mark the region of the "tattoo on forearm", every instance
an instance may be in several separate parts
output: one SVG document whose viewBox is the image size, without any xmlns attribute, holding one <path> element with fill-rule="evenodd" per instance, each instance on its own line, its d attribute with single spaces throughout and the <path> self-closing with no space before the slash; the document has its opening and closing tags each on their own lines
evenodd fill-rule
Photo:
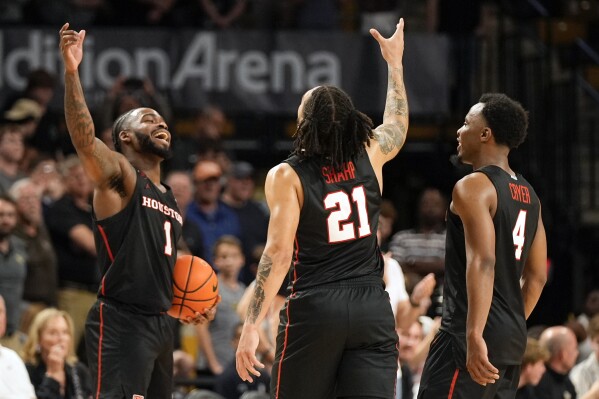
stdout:
<svg viewBox="0 0 599 399">
<path fill-rule="evenodd" d="M 264 284 L 272 269 L 272 260 L 269 255 L 263 254 L 259 263 L 257 272 L 256 283 L 253 296 L 248 309 L 247 320 L 250 323 L 255 323 L 261 311 L 265 299 Z"/>
<path fill-rule="evenodd" d="M 93 122 L 84 98 L 83 91 L 78 76 L 74 74 L 65 74 L 65 98 L 64 102 L 65 110 L 65 114 L 68 130 L 75 148 L 80 149 L 84 148 L 92 144 L 95 138 Z"/>
<path fill-rule="evenodd" d="M 386 104 L 384 114 L 384 120 L 391 120 L 375 130 L 375 138 L 379 143 L 382 152 L 386 154 L 396 148 L 400 148 L 404 143 L 407 131 L 408 107 L 407 96 L 403 79 L 403 68 L 394 68 L 389 70 Z"/>
</svg>

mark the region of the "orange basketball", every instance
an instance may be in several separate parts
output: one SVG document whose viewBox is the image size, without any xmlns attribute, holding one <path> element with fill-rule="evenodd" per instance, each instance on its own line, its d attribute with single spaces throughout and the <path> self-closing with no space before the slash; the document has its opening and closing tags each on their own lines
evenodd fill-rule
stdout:
<svg viewBox="0 0 599 399">
<path fill-rule="evenodd" d="M 215 303 L 218 295 L 218 280 L 216 274 L 211 266 L 204 260 L 198 257 L 190 255 L 183 255 L 178 258 L 175 264 L 173 274 L 173 301 L 172 306 L 167 312 L 170 316 L 181 319 L 185 319 L 189 316 L 193 317 L 196 312 L 203 313 Z"/>
</svg>

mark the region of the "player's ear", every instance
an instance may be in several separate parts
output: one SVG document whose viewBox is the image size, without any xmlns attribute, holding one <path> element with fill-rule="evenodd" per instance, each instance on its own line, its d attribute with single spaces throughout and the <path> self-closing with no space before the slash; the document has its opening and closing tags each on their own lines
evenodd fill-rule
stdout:
<svg viewBox="0 0 599 399">
<path fill-rule="evenodd" d="M 485 127 L 482 131 L 480 136 L 482 142 L 486 142 L 490 140 L 492 136 L 492 132 L 490 128 L 489 127 Z"/>
<path fill-rule="evenodd" d="M 119 132 L 119 138 L 121 142 L 125 142 L 130 143 L 131 141 L 131 136 L 130 132 L 126 130 L 123 130 Z"/>
</svg>

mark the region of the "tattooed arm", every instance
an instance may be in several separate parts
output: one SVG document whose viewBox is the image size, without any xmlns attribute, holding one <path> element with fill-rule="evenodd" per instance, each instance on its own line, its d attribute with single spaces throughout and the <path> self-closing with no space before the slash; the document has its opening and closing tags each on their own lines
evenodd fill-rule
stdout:
<svg viewBox="0 0 599 399">
<path fill-rule="evenodd" d="M 401 18 L 395 33 L 388 39 L 383 38 L 377 30 L 371 28 L 370 32 L 380 45 L 383 58 L 388 62 L 388 82 L 386 102 L 383 118 L 383 123 L 374 130 L 374 140 L 370 142 L 369 154 L 373 163 L 382 168 L 383 164 L 395 157 L 405 142 L 409 122 L 407 97 L 404 82 L 402 61 L 404 46 L 404 22 Z"/>
<path fill-rule="evenodd" d="M 88 175 L 93 181 L 97 187 L 108 186 L 117 177 L 121 176 L 120 155 L 110 150 L 102 141 L 95 137 L 95 131 L 92 118 L 86 104 L 78 72 L 78 68 L 83 56 L 83 44 L 86 34 L 84 30 L 78 32 L 69 29 L 68 22 L 60 29 L 60 47 L 65 67 L 65 93 L 64 104 L 67 127 L 73 144 L 79 156 Z"/>
<path fill-rule="evenodd" d="M 294 239 L 299 221 L 300 212 L 303 201 L 303 191 L 299 178 L 293 169 L 287 164 L 280 164 L 271 170 L 266 178 L 265 189 L 266 198 L 271 212 L 266 245 L 258 267 L 255 287 L 249 306 L 236 354 L 236 366 L 239 376 L 245 381 L 253 381 L 252 375 L 258 376 L 261 374 L 255 369 L 265 367 L 258 360 L 255 355 L 258 344 L 258 329 L 282 283 L 291 265 Z"/>
</svg>

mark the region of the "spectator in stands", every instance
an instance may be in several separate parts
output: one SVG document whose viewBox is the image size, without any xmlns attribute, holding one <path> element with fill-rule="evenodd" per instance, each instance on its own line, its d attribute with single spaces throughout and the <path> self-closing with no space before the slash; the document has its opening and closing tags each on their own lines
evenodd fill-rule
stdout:
<svg viewBox="0 0 599 399">
<path fill-rule="evenodd" d="M 225 153 L 223 147 L 223 136 L 227 135 L 231 133 L 231 125 L 228 121 L 224 112 L 221 108 L 215 105 L 208 105 L 199 111 L 193 120 L 193 130 L 188 136 L 177 136 L 173 138 L 173 156 L 168 162 L 168 169 L 173 170 L 187 170 L 192 169 L 198 161 L 206 159 L 216 161 L 221 167 L 223 171 L 227 171 L 229 166 L 228 158 Z"/>
<path fill-rule="evenodd" d="M 216 242 L 222 235 L 232 235 L 241 239 L 241 231 L 238 217 L 234 210 L 223 202 L 220 198 L 222 187 L 222 180 L 223 174 L 220 165 L 214 161 L 206 160 L 202 160 L 197 163 L 193 171 L 193 176 L 195 193 L 195 197 L 193 202 L 188 205 L 186 212 L 186 221 L 196 223 L 200 230 L 204 239 L 204 246 L 207 261 L 212 264 L 213 259 L 212 252 Z"/>
<path fill-rule="evenodd" d="M 235 237 L 226 235 L 219 238 L 214 245 L 214 265 L 219 272 L 218 277 L 219 294 L 221 298 L 218 316 L 208 324 L 201 324 L 196 326 L 199 342 L 199 348 L 203 358 L 200 362 L 200 369 L 206 367 L 215 375 L 221 374 L 226 366 L 235 360 L 235 348 L 231 347 L 235 327 L 242 321 L 236 311 L 237 306 L 243 295 L 246 286 L 238 281 L 238 275 L 245 261 L 241 242 Z"/>
<path fill-rule="evenodd" d="M 599 314 L 599 289 L 593 289 L 587 294 L 583 308 L 583 312 L 575 319 L 585 330 L 588 328 L 590 319 L 592 319 L 595 315 Z M 589 356 L 593 352 L 589 336 L 585 340 L 579 343 L 579 349 L 580 353 L 578 361 L 581 361 Z"/>
<path fill-rule="evenodd" d="M 77 156 L 71 155 L 60 166 L 66 188 L 66 194 L 46 210 L 45 221 L 54 245 L 58 260 L 58 276 L 59 282 L 58 305 L 61 310 L 65 310 L 73 319 L 74 327 L 73 339 L 77 348 L 83 335 L 84 326 L 88 311 L 95 302 L 100 280 L 100 275 L 96 262 L 96 249 L 92 229 L 92 216 L 90 200 L 93 187 Z"/>
<path fill-rule="evenodd" d="M 540 338 L 540 344 L 548 350 L 550 356 L 546 364 L 546 371 L 538 385 L 534 389 L 535 396 L 546 399 L 561 399 L 568 397 L 572 399 L 576 399 L 576 390 L 569 377 L 569 372 L 575 364 L 578 353 L 577 343 L 575 335 L 571 330 L 563 326 L 552 326 L 543 331 Z"/>
<path fill-rule="evenodd" d="M 72 399 L 91 398 L 93 394 L 91 377 L 86 366 L 77 360 L 74 349 L 74 332 L 72 318 L 65 312 L 52 308 L 48 308 L 37 314 L 31 325 L 23 356 L 38 399 Z"/>
<path fill-rule="evenodd" d="M 24 242 L 14 235 L 18 220 L 17 206 L 13 199 L 3 193 L 0 197 L 0 293 L 4 298 L 6 308 L 7 322 L 7 336 L 3 340 L 3 344 L 14 349 L 18 349 L 19 342 L 10 343 L 10 339 L 16 332 L 19 327 L 21 312 L 23 304 L 22 300 L 26 275 L 26 270 L 27 254 Z"/>
<path fill-rule="evenodd" d="M 24 139 L 31 139 L 37 129 L 39 121 L 43 114 L 42 107 L 37 102 L 32 99 L 24 98 L 20 98 L 13 104 L 11 108 L 4 112 L 4 120 L 9 123 L 13 123 L 19 126 Z"/>
<path fill-rule="evenodd" d="M 0 398 L 11 399 L 35 399 L 35 393 L 24 364 L 20 357 L 14 350 L 4 347 L 0 343 Z M 3 297 L 0 294 L 0 340 L 6 332 L 6 309 Z"/>
<path fill-rule="evenodd" d="M 379 222 L 379 232 L 380 236 L 379 241 L 379 246 L 384 253 L 389 251 L 389 240 L 393 231 L 394 225 L 397 218 L 397 212 L 393 202 L 387 199 L 383 199 L 381 203 L 380 209 Z"/>
<path fill-rule="evenodd" d="M 412 287 L 422 278 L 430 273 L 434 273 L 437 280 L 437 288 L 433 296 L 433 307 L 429 312 L 433 315 L 440 315 L 443 278 L 444 274 L 445 250 L 445 216 L 447 208 L 447 202 L 440 190 L 433 188 L 426 188 L 421 194 L 418 202 L 417 217 L 417 224 L 415 228 L 397 232 L 391 239 L 390 248 L 393 258 L 399 262 L 404 272 L 407 287 Z"/>
<path fill-rule="evenodd" d="M 63 179 L 58 170 L 57 161 L 48 155 L 40 154 L 30 162 L 29 176 L 34 184 L 40 188 L 42 193 L 42 202 L 45 208 L 62 197 L 64 195 L 65 189 Z"/>
<path fill-rule="evenodd" d="M 0 124 L 0 193 L 7 193 L 12 184 L 24 176 L 20 169 L 20 163 L 24 155 L 25 148 L 21 129 L 18 125 L 10 123 L 11 124 Z"/>
<path fill-rule="evenodd" d="M 183 239 L 189 250 L 192 255 L 202 258 L 206 256 L 202 234 L 197 224 L 193 222 L 186 222 L 186 209 L 193 200 L 193 184 L 190 173 L 183 171 L 173 171 L 168 174 L 165 180 L 166 184 L 170 187 L 177 202 L 184 221 L 183 226 Z"/>
<path fill-rule="evenodd" d="M 246 0 L 199 0 L 199 3 L 205 15 L 203 26 L 205 29 L 216 30 L 223 30 L 238 27 L 241 18 L 246 10 L 248 1 Z"/>
<path fill-rule="evenodd" d="M 24 241 L 28 255 L 27 262 L 27 272 L 24 284 L 23 301 L 23 311 L 20 324 L 20 330 L 24 332 L 28 331 L 29 325 L 34 316 L 46 307 L 57 306 L 57 258 L 48 232 L 44 224 L 42 212 L 42 188 L 29 178 L 25 178 L 14 183 L 10 190 L 9 194 L 16 202 L 19 221 L 16 229 L 15 235 Z"/>
<path fill-rule="evenodd" d="M 546 348 L 540 345 L 539 341 L 533 338 L 529 337 L 527 341 L 526 349 L 522 360 L 518 388 L 516 395 L 516 399 L 532 399 L 536 398 L 533 390 L 533 386 L 537 386 L 546 370 L 545 366 L 545 362 L 549 360 L 549 353 Z"/>
<path fill-rule="evenodd" d="M 252 262 L 252 255 L 256 248 L 265 245 L 269 219 L 268 211 L 266 205 L 258 202 L 253 199 L 255 188 L 255 171 L 252 165 L 247 162 L 240 161 L 233 163 L 221 198 L 223 202 L 231 207 L 237 214 L 240 224 L 242 240 L 246 262 L 240 274 L 240 279 L 245 285 L 249 285 L 255 278 L 256 274 L 256 269 L 249 269 Z"/>
<path fill-rule="evenodd" d="M 141 79 L 133 77 L 121 77 L 115 79 L 114 83 L 110 90 L 108 91 L 100 109 L 100 116 L 102 129 L 112 126 L 113 122 L 121 115 L 130 110 L 141 107 L 148 107 L 154 109 L 162 115 L 167 120 L 172 120 L 172 112 L 168 102 L 155 88 L 152 82 L 149 78 Z"/>
<path fill-rule="evenodd" d="M 583 362 L 576 365 L 570 373 L 570 378 L 574 385 L 579 396 L 582 396 L 591 390 L 592 385 L 599 380 L 599 314 L 596 315 L 589 321 L 587 331 L 593 351 Z"/>
</svg>

